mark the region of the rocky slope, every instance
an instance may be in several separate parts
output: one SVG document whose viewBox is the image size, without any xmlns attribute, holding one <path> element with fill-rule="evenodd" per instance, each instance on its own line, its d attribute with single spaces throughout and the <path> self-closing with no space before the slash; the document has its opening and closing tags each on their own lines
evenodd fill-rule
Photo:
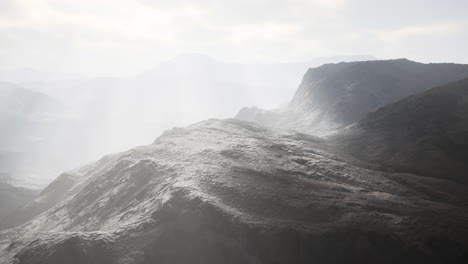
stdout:
<svg viewBox="0 0 468 264">
<path fill-rule="evenodd" d="M 357 62 L 330 64 L 311 69 L 306 73 L 296 93 L 288 106 L 274 111 L 260 111 L 255 108 L 244 108 L 238 113 L 237 118 L 258 123 L 269 126 L 291 129 L 318 135 L 323 135 L 358 121 L 368 113 L 388 104 L 412 95 L 446 83 L 463 79 L 468 77 L 468 65 L 454 64 L 423 64 L 403 59 L 393 60 Z"/>
<path fill-rule="evenodd" d="M 329 137 L 335 141 L 334 144 L 360 158 L 383 166 L 391 169 L 456 180 L 457 181 L 467 183 L 468 159 L 468 78 L 463 80 L 444 85 L 409 97 L 384 107 L 368 115 L 360 121 Z"/>
<path fill-rule="evenodd" d="M 99 167 L 103 167 L 108 160 L 110 160 L 113 155 L 107 155 L 97 162 L 87 165 L 81 168 L 63 173 L 60 175 L 44 189 L 40 193 L 36 193 L 36 197 L 23 204 L 10 212 L 2 219 L 0 219 L 0 230 L 16 227 L 29 221 L 38 215 L 61 202 L 65 198 L 68 191 L 78 182 L 88 174 Z"/>
<path fill-rule="evenodd" d="M 0 263 L 246 263 L 462 263 L 468 261 L 467 186 L 452 181 L 408 174 L 384 173 L 368 164 L 360 163 L 345 155 L 331 151 L 323 140 L 303 134 L 266 129 L 251 123 L 235 120 L 209 120 L 184 128 L 167 131 L 151 145 L 108 157 L 89 168 L 64 194 L 55 206 L 18 228 L 6 230 L 0 233 Z"/>
</svg>

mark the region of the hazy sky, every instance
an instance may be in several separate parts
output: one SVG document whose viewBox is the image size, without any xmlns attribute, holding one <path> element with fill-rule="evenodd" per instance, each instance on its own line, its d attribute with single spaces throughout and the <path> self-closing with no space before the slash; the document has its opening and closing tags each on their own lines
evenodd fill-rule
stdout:
<svg viewBox="0 0 468 264">
<path fill-rule="evenodd" d="M 104 75 L 132 74 L 154 66 L 159 62 L 181 53 L 202 53 L 227 61 L 269 63 L 308 60 L 316 57 L 342 55 L 367 54 L 382 58 L 404 57 L 423 62 L 453 62 L 468 63 L 468 0 L 462 0 L 298 0 L 279 1 L 275 0 L 112 0 L 0 0 L 0 68 L 18 68 L 29 67 L 42 70 Z"/>
</svg>

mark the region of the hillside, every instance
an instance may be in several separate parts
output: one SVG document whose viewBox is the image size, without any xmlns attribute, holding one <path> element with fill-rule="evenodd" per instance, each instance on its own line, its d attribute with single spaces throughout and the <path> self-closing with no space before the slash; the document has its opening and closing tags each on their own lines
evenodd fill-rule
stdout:
<svg viewBox="0 0 468 264">
<path fill-rule="evenodd" d="M 249 123 L 236 120 L 209 120 L 188 127 L 168 130 L 152 144 L 106 158 L 93 166 L 69 189 L 55 206 L 18 228 L 0 232 L 0 263 L 170 263 L 350 263 L 463 263 L 467 258 L 468 239 L 466 202 L 468 193 L 465 185 L 460 185 L 448 180 L 440 180 L 408 174 L 385 173 L 374 170 L 345 156 L 331 154 L 323 140 L 300 133 L 274 131 Z"/>
<path fill-rule="evenodd" d="M 468 168 L 468 79 L 462 80 L 431 89 L 425 92 L 414 95 L 384 107 L 368 115 L 357 123 L 339 131 L 329 138 L 335 141 L 336 146 L 346 150 L 355 156 L 373 163 L 379 164 L 390 169 L 416 173 L 438 177 L 451 179 L 462 182 L 468 182 L 467 174 Z"/>
<path fill-rule="evenodd" d="M 264 107 L 268 107 L 287 102 L 287 98 L 294 92 L 295 86 L 308 68 L 331 62 L 368 59 L 373 59 L 369 56 L 352 56 L 321 58 L 294 63 L 260 64 L 227 62 L 207 56 L 194 54 L 184 54 L 158 64 L 152 69 L 134 76 L 106 77 L 88 79 L 54 74 L 49 75 L 31 71 L 0 72 L 0 80 L 17 81 L 14 92 L 26 91 L 37 94 L 47 95 L 61 102 L 67 108 L 50 113 L 33 115 L 26 123 L 23 116 L 3 119 L 1 114 L 11 112 L 17 104 L 29 109 L 35 105 L 48 106 L 39 98 L 27 102 L 11 97 L 2 97 L 0 82 L 0 104 L 2 98 L 6 100 L 0 107 L 0 127 L 2 128 L 0 142 L 0 152 L 10 152 L 22 153 L 21 159 L 14 163 L 15 171 L 10 171 L 11 175 L 22 178 L 22 183 L 35 182 L 42 188 L 62 172 L 82 165 L 110 153 L 120 152 L 136 146 L 149 144 L 166 129 L 175 126 L 184 126 L 209 118 L 223 118 L 232 117 L 242 106 L 257 103 Z M 271 95 L 265 97 L 265 92 Z"/>
</svg>

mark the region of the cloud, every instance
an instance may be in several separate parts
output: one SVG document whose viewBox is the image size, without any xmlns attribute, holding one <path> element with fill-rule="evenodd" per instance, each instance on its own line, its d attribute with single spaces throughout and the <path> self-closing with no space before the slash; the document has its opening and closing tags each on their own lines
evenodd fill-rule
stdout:
<svg viewBox="0 0 468 264">
<path fill-rule="evenodd" d="M 407 40 L 409 38 L 425 37 L 430 36 L 443 35 L 443 36 L 452 34 L 463 33 L 459 23 L 440 23 L 436 24 L 421 26 L 414 26 L 404 27 L 396 30 L 390 31 L 385 31 L 377 33 L 382 40 L 394 42 Z"/>
<path fill-rule="evenodd" d="M 166 1 L 160 0 L 2 0 L 0 6 L 0 52 L 3 58 L 0 68 L 30 66 L 52 70 L 59 68 L 79 72 L 99 72 L 103 74 L 134 72 L 152 67 L 157 61 L 164 60 L 183 52 L 193 52 L 204 53 L 227 60 L 266 62 L 305 60 L 315 57 L 351 54 L 371 54 L 378 57 L 411 57 L 410 49 L 402 44 L 412 47 L 424 47 L 426 56 L 419 53 L 415 58 L 424 61 L 444 58 L 453 59 L 456 53 L 468 54 L 466 48 L 457 47 L 453 50 L 437 48 L 424 42 L 440 43 L 442 38 L 466 42 L 460 35 L 468 35 L 464 15 L 468 13 L 466 1 L 454 0 L 450 2 L 427 0 L 402 1 L 346 0 L 242 0 L 235 1 L 219 0 L 201 0 L 197 1 L 181 0 Z M 468 55 L 459 55 L 458 62 L 468 62 Z"/>
</svg>

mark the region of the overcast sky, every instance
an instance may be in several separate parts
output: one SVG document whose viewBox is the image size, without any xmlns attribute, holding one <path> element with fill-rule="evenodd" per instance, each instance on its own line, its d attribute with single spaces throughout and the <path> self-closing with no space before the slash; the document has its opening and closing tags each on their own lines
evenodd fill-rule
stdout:
<svg viewBox="0 0 468 264">
<path fill-rule="evenodd" d="M 462 0 L 308 0 L 230 0 L 0 0 L 0 69 L 29 67 L 41 70 L 103 75 L 123 75 L 135 73 L 154 66 L 159 62 L 183 53 L 203 53 L 226 61 L 266 63 L 301 61 L 324 56 L 367 54 L 380 58 L 398 58 L 403 57 L 423 62 L 451 62 L 468 63 L 468 0 Z"/>
</svg>

